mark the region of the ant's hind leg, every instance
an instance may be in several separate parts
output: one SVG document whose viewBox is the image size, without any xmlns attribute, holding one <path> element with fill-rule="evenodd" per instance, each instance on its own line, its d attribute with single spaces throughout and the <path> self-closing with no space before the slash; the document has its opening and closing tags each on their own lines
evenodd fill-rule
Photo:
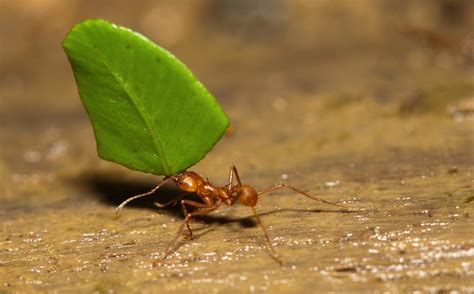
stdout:
<svg viewBox="0 0 474 294">
<path fill-rule="evenodd" d="M 313 196 L 308 193 L 296 188 L 286 184 L 282 183 L 262 190 L 258 192 L 259 196 L 263 194 L 268 193 L 275 190 L 285 188 L 289 189 L 297 193 L 307 197 L 313 200 L 336 206 L 346 209 L 348 208 L 344 206 L 333 202 L 328 201 L 324 199 Z"/>
<path fill-rule="evenodd" d="M 257 212 L 255 206 L 251 206 L 253 213 L 264 233 L 264 234 L 268 249 L 269 249 L 272 257 L 279 265 L 283 265 L 283 261 L 280 259 L 279 255 L 275 250 L 272 244 L 266 229 Z"/>
</svg>

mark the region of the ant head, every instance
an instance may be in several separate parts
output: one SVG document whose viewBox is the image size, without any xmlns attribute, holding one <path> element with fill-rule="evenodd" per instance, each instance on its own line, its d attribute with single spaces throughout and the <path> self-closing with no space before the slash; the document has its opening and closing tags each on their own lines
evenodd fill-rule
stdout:
<svg viewBox="0 0 474 294">
<path fill-rule="evenodd" d="M 180 189 L 189 192 L 197 192 L 198 188 L 203 185 L 204 182 L 201 176 L 194 172 L 190 171 L 186 171 L 184 172 L 179 174 L 171 178 Z"/>
<path fill-rule="evenodd" d="M 233 192 L 242 204 L 247 206 L 254 207 L 256 206 L 258 199 L 258 194 L 255 189 L 250 186 L 246 185 L 238 185 L 240 186 L 236 186 L 233 188 Z"/>
</svg>

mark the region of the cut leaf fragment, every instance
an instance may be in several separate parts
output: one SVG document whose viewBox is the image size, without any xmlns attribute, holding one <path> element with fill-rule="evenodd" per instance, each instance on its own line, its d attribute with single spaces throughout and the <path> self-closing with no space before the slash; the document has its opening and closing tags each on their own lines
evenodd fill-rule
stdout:
<svg viewBox="0 0 474 294">
<path fill-rule="evenodd" d="M 91 120 L 97 144 L 98 153 L 101 158 L 118 163 L 132 169 L 159 175 L 172 175 L 185 170 L 199 161 L 208 153 L 222 136 L 229 124 L 229 120 L 213 96 L 193 75 L 188 68 L 170 53 L 142 35 L 125 28 L 100 19 L 88 19 L 74 26 L 64 40 L 63 47 L 72 66 L 81 99 Z"/>
</svg>

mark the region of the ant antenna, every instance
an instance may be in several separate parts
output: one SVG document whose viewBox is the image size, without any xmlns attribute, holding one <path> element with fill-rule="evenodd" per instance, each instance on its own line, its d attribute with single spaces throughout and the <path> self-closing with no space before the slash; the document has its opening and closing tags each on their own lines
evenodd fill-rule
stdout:
<svg viewBox="0 0 474 294">
<path fill-rule="evenodd" d="M 287 188 L 297 193 L 307 197 L 313 200 L 336 206 L 343 208 L 347 210 L 347 207 L 344 206 L 339 204 L 322 199 L 311 195 L 303 191 L 289 185 L 282 183 L 267 188 L 260 191 L 258 193 L 259 196 L 263 194 L 271 192 L 278 189 Z"/>
<path fill-rule="evenodd" d="M 151 190 L 147 192 L 137 195 L 131 197 L 122 202 L 115 210 L 115 214 L 118 214 L 121 210 L 124 207 L 130 202 L 134 200 L 142 197 L 147 196 L 154 193 L 155 192 L 164 184 L 169 180 L 169 179 L 170 178 L 166 179 L 162 182 L 156 186 Z"/>
</svg>

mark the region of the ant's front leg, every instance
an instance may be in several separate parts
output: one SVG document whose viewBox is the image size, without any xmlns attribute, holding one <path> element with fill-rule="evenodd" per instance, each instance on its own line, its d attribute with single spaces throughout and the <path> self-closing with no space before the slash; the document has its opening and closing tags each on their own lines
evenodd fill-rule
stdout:
<svg viewBox="0 0 474 294">
<path fill-rule="evenodd" d="M 154 205 L 158 207 L 158 208 L 162 208 L 166 207 L 170 205 L 175 206 L 180 200 L 186 196 L 189 192 L 183 192 L 182 194 L 175 199 L 173 199 L 167 202 L 163 203 L 163 204 L 158 202 L 154 202 Z"/>
<path fill-rule="evenodd" d="M 185 217 L 184 223 L 186 226 L 188 230 L 189 234 L 189 240 L 195 239 L 189 224 L 192 218 L 193 217 L 199 215 L 204 215 L 209 213 L 215 210 L 219 207 L 220 203 L 221 202 L 213 202 L 207 198 L 206 198 L 204 199 L 205 203 L 201 203 L 196 201 L 185 199 L 186 200 L 181 200 L 181 205 L 183 213 Z M 186 205 L 188 205 L 199 209 L 190 213 L 188 211 L 186 207 Z"/>
</svg>

